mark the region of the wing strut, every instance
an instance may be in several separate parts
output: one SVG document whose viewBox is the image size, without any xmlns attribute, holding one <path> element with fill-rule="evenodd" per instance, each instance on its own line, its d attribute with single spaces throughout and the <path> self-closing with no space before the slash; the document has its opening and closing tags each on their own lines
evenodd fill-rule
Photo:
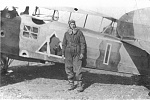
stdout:
<svg viewBox="0 0 150 100">
<path fill-rule="evenodd" d="M 103 20 L 104 17 L 103 16 L 100 24 L 99 32 L 101 29 L 101 28 Z"/>
<path fill-rule="evenodd" d="M 85 28 L 86 23 L 88 15 L 87 13 L 85 20 L 83 28 Z"/>
<path fill-rule="evenodd" d="M 70 12 L 69 21 L 70 21 L 72 13 L 73 12 Z"/>
</svg>

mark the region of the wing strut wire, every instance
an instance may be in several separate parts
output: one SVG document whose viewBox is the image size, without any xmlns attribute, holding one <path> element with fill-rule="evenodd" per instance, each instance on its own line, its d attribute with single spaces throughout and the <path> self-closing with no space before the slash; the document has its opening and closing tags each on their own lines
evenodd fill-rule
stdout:
<svg viewBox="0 0 150 100">
<path fill-rule="evenodd" d="M 83 28 L 85 28 L 86 23 L 88 15 L 87 13 L 85 20 Z"/>
</svg>

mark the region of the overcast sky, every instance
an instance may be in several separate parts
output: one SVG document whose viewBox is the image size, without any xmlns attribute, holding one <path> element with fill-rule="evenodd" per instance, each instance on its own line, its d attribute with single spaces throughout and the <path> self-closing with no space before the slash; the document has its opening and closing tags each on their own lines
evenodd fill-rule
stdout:
<svg viewBox="0 0 150 100">
<path fill-rule="evenodd" d="M 0 9 L 4 9 L 7 6 L 14 6 L 18 7 L 17 12 L 18 10 L 19 14 L 25 10 L 25 6 L 30 6 L 30 12 L 28 13 L 32 14 L 35 8 L 35 6 L 56 6 L 71 7 L 75 7 L 84 9 L 91 10 L 105 14 L 116 18 L 119 19 L 123 14 L 133 10 L 142 8 L 146 7 L 150 7 L 150 0 L 1 0 L 0 7 Z M 93 19 L 89 20 L 90 22 L 87 26 L 89 25 L 90 28 L 95 30 L 99 30 L 99 23 L 96 18 L 91 18 Z M 78 18 L 79 20 L 78 22 L 80 23 L 80 19 L 82 18 Z M 108 24 L 104 24 L 104 26 L 106 25 Z M 106 23 L 108 22 L 103 21 Z M 80 25 L 79 23 L 78 25 Z"/>
<path fill-rule="evenodd" d="M 108 14 L 109 15 L 115 17 L 119 17 L 124 13 L 125 13 L 134 9 L 136 9 L 144 7 L 148 7 L 149 6 L 150 8 L 150 0 L 1 0 L 0 7 L 0 9 L 2 9 L 6 6 L 14 6 L 12 5 L 19 7 L 20 9 L 24 9 L 25 6 L 28 5 L 32 7 L 39 6 L 68 6 L 72 7 L 85 8 L 87 9 L 96 11 Z"/>
</svg>

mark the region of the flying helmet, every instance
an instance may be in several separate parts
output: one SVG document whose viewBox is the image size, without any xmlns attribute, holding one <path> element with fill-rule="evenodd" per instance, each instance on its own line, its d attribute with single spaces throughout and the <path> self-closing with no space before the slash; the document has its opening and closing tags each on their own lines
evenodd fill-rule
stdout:
<svg viewBox="0 0 150 100">
<path fill-rule="evenodd" d="M 75 20 L 72 19 L 68 21 L 69 26 L 72 22 L 73 23 L 75 24 Z"/>
</svg>

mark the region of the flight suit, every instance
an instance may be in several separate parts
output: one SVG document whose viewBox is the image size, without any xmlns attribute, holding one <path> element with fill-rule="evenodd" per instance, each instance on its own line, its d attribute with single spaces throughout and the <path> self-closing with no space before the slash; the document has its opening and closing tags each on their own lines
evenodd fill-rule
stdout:
<svg viewBox="0 0 150 100">
<path fill-rule="evenodd" d="M 77 29 L 72 30 L 70 29 L 65 33 L 62 46 L 63 47 L 62 52 L 62 53 L 65 57 L 65 70 L 68 76 L 68 80 L 71 84 L 72 83 L 74 82 L 74 78 L 76 78 L 76 80 L 82 82 L 82 73 L 81 69 L 82 65 L 82 59 L 80 59 L 80 54 L 84 54 L 85 52 L 85 45 L 86 43 L 85 38 L 82 32 L 81 30 L 80 32 L 80 30 L 76 28 Z"/>
</svg>

